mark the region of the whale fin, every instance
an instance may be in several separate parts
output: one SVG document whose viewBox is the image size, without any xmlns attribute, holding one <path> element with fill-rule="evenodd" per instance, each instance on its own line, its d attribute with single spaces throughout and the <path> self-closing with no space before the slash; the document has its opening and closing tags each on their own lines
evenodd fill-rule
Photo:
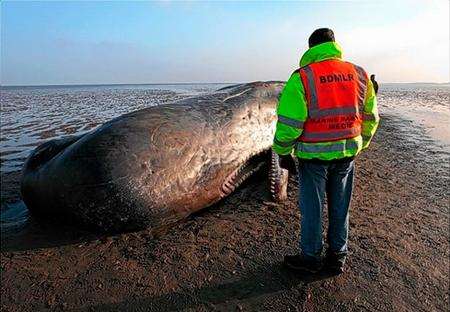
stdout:
<svg viewBox="0 0 450 312">
<path fill-rule="evenodd" d="M 49 141 L 37 147 L 28 158 L 25 164 L 24 168 L 29 169 L 35 169 L 40 166 L 48 162 L 58 154 L 72 144 L 79 140 L 83 135 L 76 136 L 69 136 L 62 138 Z"/>
</svg>

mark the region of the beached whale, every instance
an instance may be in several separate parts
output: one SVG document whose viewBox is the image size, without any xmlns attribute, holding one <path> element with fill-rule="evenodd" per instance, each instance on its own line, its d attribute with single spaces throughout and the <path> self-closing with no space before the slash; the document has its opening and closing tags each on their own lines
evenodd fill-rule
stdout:
<svg viewBox="0 0 450 312">
<path fill-rule="evenodd" d="M 192 213 L 215 203 L 229 194 L 251 174 L 260 168 L 266 161 L 270 161 L 270 181 L 271 191 L 275 199 L 280 200 L 286 197 L 287 171 L 279 167 L 277 156 L 271 150 L 276 120 L 275 111 L 279 94 L 284 84 L 279 82 L 257 82 L 224 88 L 215 92 L 158 106 L 150 107 L 120 116 L 84 135 L 49 141 L 36 148 L 25 162 L 22 174 L 21 189 L 23 200 L 32 213 L 64 215 L 66 220 L 105 231 L 121 231 L 160 227 L 181 219 Z"/>
</svg>

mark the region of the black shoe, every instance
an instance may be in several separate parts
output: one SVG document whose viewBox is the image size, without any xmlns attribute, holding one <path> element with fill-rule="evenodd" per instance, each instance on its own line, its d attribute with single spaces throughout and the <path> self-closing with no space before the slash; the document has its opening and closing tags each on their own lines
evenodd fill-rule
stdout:
<svg viewBox="0 0 450 312">
<path fill-rule="evenodd" d="M 324 261 L 324 265 L 328 271 L 332 272 L 336 274 L 340 274 L 344 272 L 344 267 L 346 259 L 346 255 L 327 251 L 327 253 Z"/>
<path fill-rule="evenodd" d="M 312 257 L 310 257 L 302 255 L 288 255 L 284 257 L 284 261 L 283 264 L 288 268 L 299 271 L 304 271 L 312 273 L 316 273 L 321 269 L 322 265 L 321 261 L 318 260 Z"/>
</svg>

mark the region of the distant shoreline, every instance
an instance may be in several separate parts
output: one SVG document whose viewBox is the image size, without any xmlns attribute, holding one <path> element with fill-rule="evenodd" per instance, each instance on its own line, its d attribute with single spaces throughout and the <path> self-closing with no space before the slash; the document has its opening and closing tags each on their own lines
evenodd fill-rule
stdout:
<svg viewBox="0 0 450 312">
<path fill-rule="evenodd" d="M 138 86 L 150 86 L 185 85 L 203 85 L 236 84 L 247 83 L 245 82 L 177 82 L 173 83 L 167 82 L 163 82 L 161 83 L 123 83 L 101 84 L 66 84 L 34 85 L 0 85 L 0 89 L 4 90 L 11 89 L 43 88 L 68 88 L 91 87 L 109 87 Z M 397 86 L 401 85 L 414 86 L 433 86 L 450 87 L 450 82 L 436 83 L 438 82 L 379 82 L 380 86 L 386 86 L 393 85 Z"/>
<path fill-rule="evenodd" d="M 179 86 L 186 85 L 209 85 L 236 84 L 240 84 L 243 82 L 203 82 L 199 83 L 193 82 L 191 83 L 128 83 L 120 84 L 122 83 L 112 84 L 69 84 L 35 85 L 0 85 L 0 89 L 9 89 L 42 88 L 68 88 L 75 87 L 73 88 L 86 87 L 111 87 L 118 86 L 116 87 L 131 86 L 156 86 L 181 85 Z"/>
</svg>

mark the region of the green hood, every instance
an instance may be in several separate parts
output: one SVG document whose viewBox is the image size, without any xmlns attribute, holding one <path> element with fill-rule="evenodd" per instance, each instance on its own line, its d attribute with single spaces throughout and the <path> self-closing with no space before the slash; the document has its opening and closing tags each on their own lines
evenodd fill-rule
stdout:
<svg viewBox="0 0 450 312">
<path fill-rule="evenodd" d="M 308 65 L 315 62 L 322 61 L 328 59 L 342 59 L 342 50 L 339 44 L 335 42 L 326 42 L 315 46 L 307 50 L 303 55 L 300 60 L 300 67 Z"/>
</svg>

